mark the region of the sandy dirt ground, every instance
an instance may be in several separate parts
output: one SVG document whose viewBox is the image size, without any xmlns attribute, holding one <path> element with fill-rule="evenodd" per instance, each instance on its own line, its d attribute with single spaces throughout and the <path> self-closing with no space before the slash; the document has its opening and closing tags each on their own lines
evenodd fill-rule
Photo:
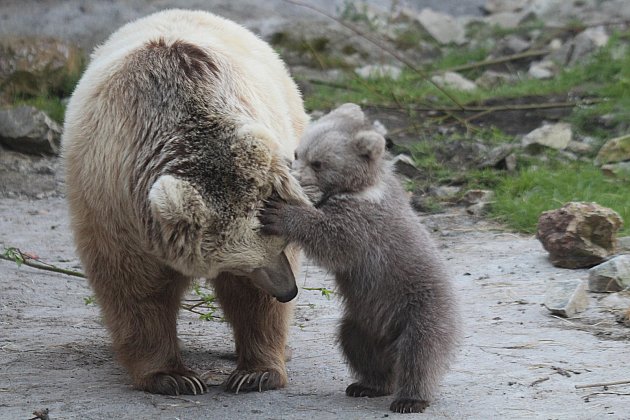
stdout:
<svg viewBox="0 0 630 420">
<path fill-rule="evenodd" d="M 205 418 L 228 419 L 335 418 L 358 419 L 406 416 L 388 412 L 391 396 L 371 399 L 345 397 L 344 390 L 351 380 L 335 342 L 335 330 L 341 312 L 339 299 L 327 299 L 318 291 L 300 290 L 289 340 L 294 356 L 288 364 L 290 381 L 285 389 L 258 393 L 233 395 L 223 392 L 220 385 L 235 365 L 230 327 L 224 322 L 199 320 L 197 315 L 183 310 L 179 321 L 179 333 L 187 363 L 205 376 L 210 387 L 207 395 L 176 397 L 153 395 L 131 389 L 129 376 L 114 361 L 107 333 L 101 323 L 97 306 L 83 302 L 92 293 L 84 280 L 0 261 L 0 419 L 29 419 L 33 411 L 48 408 L 50 419 L 146 418 L 185 419 Z M 558 270 L 548 262 L 544 250 L 534 238 L 504 232 L 492 223 L 471 219 L 455 208 L 447 213 L 425 218 L 449 263 L 465 320 L 465 335 L 452 370 L 444 379 L 439 397 L 424 413 L 425 418 L 467 419 L 626 419 L 630 418 L 630 385 L 576 389 L 575 385 L 630 379 L 630 330 L 615 323 L 613 315 L 597 306 L 600 296 L 591 295 L 590 309 L 571 320 L 552 317 L 542 305 L 546 280 L 586 277 L 586 270 Z M 0 248 L 14 246 L 37 254 L 42 260 L 67 268 L 81 269 L 72 244 L 65 201 L 57 196 L 37 200 L 0 198 Z M 332 276 L 307 262 L 298 279 L 301 286 L 335 288 Z"/>
</svg>

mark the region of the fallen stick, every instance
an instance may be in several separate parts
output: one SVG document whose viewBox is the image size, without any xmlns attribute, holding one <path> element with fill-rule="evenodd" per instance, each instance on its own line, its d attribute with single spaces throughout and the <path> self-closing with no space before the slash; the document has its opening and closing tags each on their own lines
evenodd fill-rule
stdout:
<svg viewBox="0 0 630 420">
<path fill-rule="evenodd" d="M 630 380 L 622 380 L 620 381 L 607 382 L 599 383 L 587 384 L 579 385 L 575 385 L 575 389 L 579 389 L 597 387 L 605 387 L 615 385 L 630 384 Z"/>
</svg>

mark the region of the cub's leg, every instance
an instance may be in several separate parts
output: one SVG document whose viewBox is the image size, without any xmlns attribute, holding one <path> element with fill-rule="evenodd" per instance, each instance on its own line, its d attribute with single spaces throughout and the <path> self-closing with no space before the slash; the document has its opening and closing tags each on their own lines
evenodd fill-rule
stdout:
<svg viewBox="0 0 630 420">
<path fill-rule="evenodd" d="M 285 349 L 288 332 L 288 325 L 293 305 L 279 302 L 267 293 L 255 287 L 249 279 L 223 272 L 213 281 L 215 292 L 227 319 L 233 327 L 237 358 L 237 367 L 224 384 L 226 390 L 234 392 L 262 391 L 284 387 L 288 381 L 285 364 Z"/>
<path fill-rule="evenodd" d="M 443 350 L 448 348 L 448 342 L 441 343 L 437 328 L 434 333 L 422 328 L 409 326 L 402 331 L 397 341 L 396 379 L 397 383 L 396 397 L 390 406 L 391 411 L 403 413 L 410 413 L 423 412 L 428 406 L 437 389 L 439 380 L 444 372 L 446 355 Z"/>
<path fill-rule="evenodd" d="M 340 325 L 339 339 L 343 352 L 352 370 L 358 377 L 359 381 L 347 386 L 346 395 L 354 397 L 375 397 L 391 394 L 393 382 L 393 364 L 395 360 L 393 356 L 391 347 L 385 342 L 366 332 L 360 324 L 345 317 Z"/>
<path fill-rule="evenodd" d="M 186 367 L 182 361 L 177 339 L 176 320 L 182 295 L 189 283 L 189 279 L 164 266 L 152 265 L 146 262 L 146 256 L 117 256 L 99 257 L 92 253 L 90 257 L 84 259 L 87 274 L 96 296 L 106 325 L 112 337 L 114 350 L 123 366 L 130 372 L 135 387 L 153 393 L 173 395 L 186 394 L 202 394 L 207 390 L 206 385 L 195 373 Z"/>
</svg>

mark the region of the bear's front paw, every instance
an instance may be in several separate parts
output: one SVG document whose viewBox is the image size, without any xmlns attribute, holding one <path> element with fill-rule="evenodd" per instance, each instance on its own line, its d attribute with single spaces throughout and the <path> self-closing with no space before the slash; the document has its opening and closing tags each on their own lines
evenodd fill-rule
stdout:
<svg viewBox="0 0 630 420">
<path fill-rule="evenodd" d="M 269 200 L 258 216 L 262 226 L 261 230 L 263 234 L 279 236 L 286 236 L 285 220 L 287 211 L 290 206 L 289 204 L 279 201 L 273 200 Z"/>
<path fill-rule="evenodd" d="M 207 387 L 203 380 L 195 373 L 187 370 L 188 371 L 176 371 L 160 372 L 154 373 L 146 377 L 138 387 L 150 393 L 170 395 L 194 395 L 203 394 L 207 391 Z"/>
<path fill-rule="evenodd" d="M 410 398 L 398 398 L 394 400 L 390 406 L 390 410 L 394 412 L 403 413 L 420 413 L 424 411 L 429 405 L 429 401 Z"/>
<path fill-rule="evenodd" d="M 235 370 L 228 378 L 223 385 L 226 390 L 238 394 L 240 391 L 245 392 L 257 391 L 261 392 L 267 390 L 285 387 L 286 381 L 286 376 L 275 370 L 261 371 L 257 371 Z"/>
</svg>

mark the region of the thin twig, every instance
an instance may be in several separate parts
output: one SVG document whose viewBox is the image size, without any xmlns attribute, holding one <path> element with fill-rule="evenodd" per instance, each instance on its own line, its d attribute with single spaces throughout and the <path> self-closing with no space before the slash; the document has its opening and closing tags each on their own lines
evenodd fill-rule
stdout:
<svg viewBox="0 0 630 420">
<path fill-rule="evenodd" d="M 548 54 L 550 50 L 532 50 L 510 55 L 469 63 L 444 69 L 434 71 L 434 73 L 442 73 L 448 71 L 458 72 L 483 67 L 514 61 L 521 59 L 540 56 Z"/>
<path fill-rule="evenodd" d="M 579 389 L 597 387 L 605 387 L 615 385 L 630 384 L 630 380 L 621 380 L 619 381 L 607 382 L 599 383 L 587 384 L 579 385 L 575 385 L 575 389 Z"/>
<path fill-rule="evenodd" d="M 529 386 L 532 387 L 538 384 L 546 381 L 550 379 L 550 377 L 548 376 L 546 376 L 532 382 Z"/>
<path fill-rule="evenodd" d="M 27 266 L 47 271 L 55 272 L 77 277 L 83 278 L 87 277 L 82 272 L 60 268 L 51 264 L 45 263 L 36 258 L 34 258 L 26 254 L 22 253 L 22 251 L 14 247 L 15 252 L 17 252 L 21 258 L 20 264 L 23 264 Z M 0 259 L 18 263 L 17 261 L 6 255 L 0 253 Z"/>
</svg>

